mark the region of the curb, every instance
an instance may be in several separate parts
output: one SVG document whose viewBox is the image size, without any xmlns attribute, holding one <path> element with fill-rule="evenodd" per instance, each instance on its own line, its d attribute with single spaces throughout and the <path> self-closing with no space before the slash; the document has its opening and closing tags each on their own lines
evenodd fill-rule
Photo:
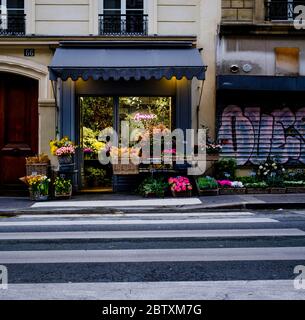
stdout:
<svg viewBox="0 0 305 320">
<path fill-rule="evenodd" d="M 237 203 L 229 203 L 209 205 L 182 206 L 172 207 L 174 206 L 166 207 L 168 206 L 156 207 L 126 207 L 128 208 L 116 207 L 80 208 L 74 209 L 69 208 L 65 209 L 58 209 L 54 208 L 50 209 L 31 209 L 3 210 L 0 211 L 0 216 L 11 217 L 9 216 L 44 214 L 48 215 L 61 214 L 79 214 L 107 214 L 138 213 L 171 213 L 175 212 L 188 213 L 193 213 L 196 211 L 206 211 L 227 210 L 262 210 L 293 209 L 305 209 L 305 203 L 253 203 L 239 202 Z"/>
</svg>

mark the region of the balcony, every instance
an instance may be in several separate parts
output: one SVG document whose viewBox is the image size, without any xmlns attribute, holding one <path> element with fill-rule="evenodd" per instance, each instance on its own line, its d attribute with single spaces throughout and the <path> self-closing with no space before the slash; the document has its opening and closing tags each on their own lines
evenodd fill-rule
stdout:
<svg viewBox="0 0 305 320">
<path fill-rule="evenodd" d="M 295 16 L 294 10 L 296 6 L 301 5 L 305 6 L 305 1 L 295 1 L 291 2 L 286 0 L 287 1 L 267 1 L 265 2 L 266 14 L 266 21 L 293 21 Z"/>
<path fill-rule="evenodd" d="M 9 15 L 0 14 L 0 36 L 21 36 L 25 35 L 25 15 L 23 14 L 13 15 L 9 14 Z"/>
<path fill-rule="evenodd" d="M 106 14 L 102 14 L 104 15 L 99 15 L 99 34 L 109 36 L 140 36 L 148 34 L 148 15 L 138 14 L 112 15 Z"/>
</svg>

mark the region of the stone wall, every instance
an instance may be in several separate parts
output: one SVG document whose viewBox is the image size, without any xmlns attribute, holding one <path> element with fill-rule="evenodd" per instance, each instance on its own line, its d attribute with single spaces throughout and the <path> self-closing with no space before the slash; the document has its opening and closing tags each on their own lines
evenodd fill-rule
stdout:
<svg viewBox="0 0 305 320">
<path fill-rule="evenodd" d="M 253 22 L 255 14 L 255 0 L 222 0 L 222 21 L 225 22 Z"/>
</svg>

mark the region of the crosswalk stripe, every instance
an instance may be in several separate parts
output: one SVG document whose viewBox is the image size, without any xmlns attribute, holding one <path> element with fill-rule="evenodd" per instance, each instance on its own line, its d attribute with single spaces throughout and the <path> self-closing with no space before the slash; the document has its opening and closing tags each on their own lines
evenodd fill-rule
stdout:
<svg viewBox="0 0 305 320">
<path fill-rule="evenodd" d="M 245 212 L 242 211 L 238 212 L 192 212 L 184 213 L 186 212 L 176 213 L 177 212 L 171 213 L 127 213 L 105 214 L 64 214 L 56 215 L 58 214 L 41 215 L 37 214 L 37 215 L 33 214 L 29 215 L 22 215 L 15 217 L 18 219 L 42 219 L 46 218 L 49 219 L 60 218 L 64 219 L 69 218 L 94 218 L 117 217 L 224 217 L 229 216 L 227 217 L 233 216 L 231 217 L 238 216 L 253 216 L 254 214 L 250 212 Z"/>
<path fill-rule="evenodd" d="M 66 232 L 30 232 L 0 233 L 0 240 L 37 240 L 82 239 L 134 239 L 173 238 L 212 238 L 249 237 L 284 237 L 305 236 L 305 232 L 298 229 L 228 229 L 222 230 L 216 229 L 218 230 L 177 230 L 155 231 L 110 231 Z"/>
<path fill-rule="evenodd" d="M 304 260 L 305 254 L 305 247 L 262 247 L 260 248 L 219 248 L 215 249 L 210 248 L 198 249 L 150 249 L 128 250 L 66 250 L 58 251 L 54 250 L 50 251 L 1 251 L 0 264 L 54 263 L 86 263 L 143 262 L 184 262 L 191 261 L 195 262 L 212 261 L 254 261 L 293 260 Z"/>
<path fill-rule="evenodd" d="M 274 299 L 301 300 L 305 299 L 305 294 L 304 290 L 295 290 L 293 284 L 293 280 L 256 280 L 254 281 L 214 281 L 152 282 L 96 283 L 43 283 L 9 284 L 8 290 L 0 290 L 0 299 L 7 299 L 11 300 L 18 299 L 26 300 L 31 299 L 75 299 L 111 300 L 120 299 L 124 300 L 128 299 L 137 300 L 164 300 L 168 299 L 181 300 L 195 300 L 199 298 L 203 300 L 235 299 L 244 300 L 269 300 Z"/>
<path fill-rule="evenodd" d="M 101 200 L 99 201 L 56 201 L 36 203 L 31 206 L 33 208 L 61 208 L 65 207 L 72 208 L 85 208 L 108 207 L 122 207 L 126 208 L 131 206 L 131 200 L 123 200 L 111 201 Z M 152 206 L 157 207 L 166 206 L 189 205 L 195 205 L 202 204 L 199 198 L 179 198 L 181 199 L 173 198 L 166 199 L 157 199 L 135 200 L 132 201 L 132 207 L 150 207 Z"/>
<path fill-rule="evenodd" d="M 266 218 L 211 218 L 201 219 L 203 218 L 195 219 L 162 219 L 150 219 L 125 219 L 121 218 L 117 219 L 83 220 L 73 220 L 69 221 L 61 220 L 35 221 L 0 221 L 0 227 L 16 226 L 62 226 L 85 225 L 144 225 L 175 224 L 226 224 L 249 223 L 276 223 L 280 222 L 274 219 Z"/>
</svg>

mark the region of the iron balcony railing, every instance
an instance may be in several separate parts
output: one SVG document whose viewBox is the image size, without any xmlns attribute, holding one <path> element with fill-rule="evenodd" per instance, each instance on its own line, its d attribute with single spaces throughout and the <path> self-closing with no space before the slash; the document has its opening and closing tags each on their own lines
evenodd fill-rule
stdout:
<svg viewBox="0 0 305 320">
<path fill-rule="evenodd" d="M 21 36 L 25 34 L 25 15 L 23 14 L 14 15 L 8 14 L 0 14 L 0 36 L 11 36 L 9 35 L 17 36 Z"/>
<path fill-rule="evenodd" d="M 125 14 L 123 15 L 119 14 L 113 15 L 107 14 L 99 15 L 99 31 L 100 35 L 135 35 L 133 36 L 142 35 L 148 35 L 148 15 L 138 14 Z"/>
<path fill-rule="evenodd" d="M 302 0 L 295 1 L 297 0 L 287 0 L 285 1 L 267 1 L 265 2 L 266 14 L 266 20 L 269 21 L 293 21 L 297 14 L 294 13 L 296 6 L 302 5 L 305 6 L 305 0 L 301 1 Z"/>
</svg>

